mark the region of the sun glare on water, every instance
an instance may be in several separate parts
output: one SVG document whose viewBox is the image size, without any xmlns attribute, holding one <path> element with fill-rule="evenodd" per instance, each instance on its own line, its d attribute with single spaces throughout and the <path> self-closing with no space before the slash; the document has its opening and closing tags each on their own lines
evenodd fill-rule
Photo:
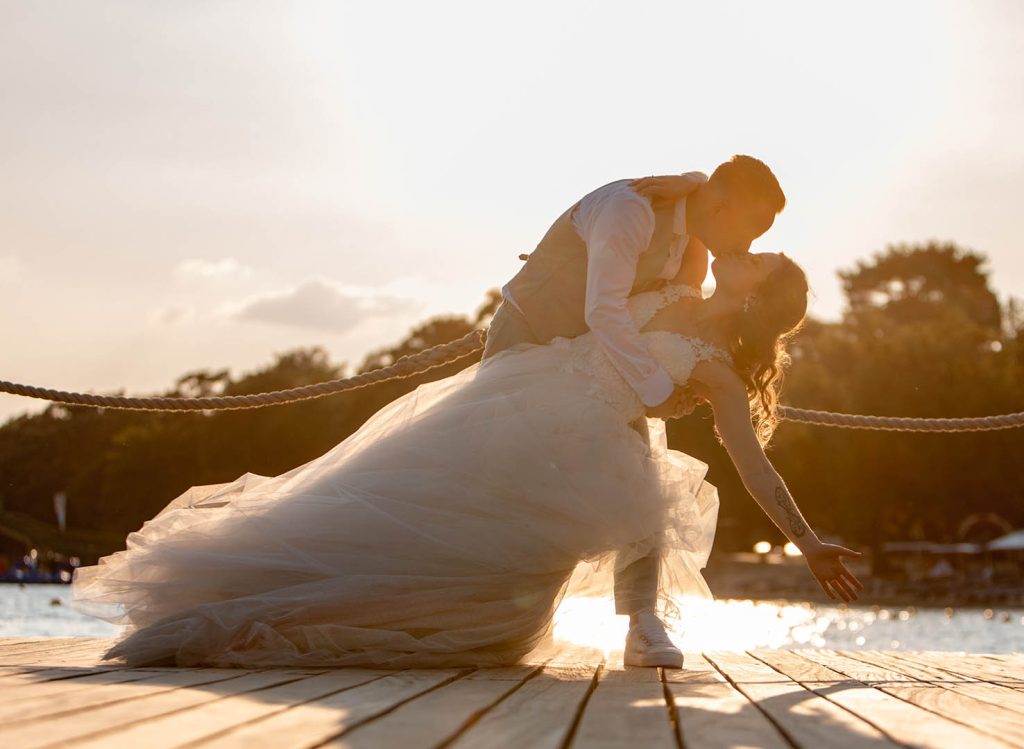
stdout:
<svg viewBox="0 0 1024 749">
<path fill-rule="evenodd" d="M 678 620 L 665 622 L 675 642 L 685 651 L 726 650 L 742 650 L 761 647 L 822 647 L 825 643 L 823 635 L 832 621 L 807 604 L 782 604 L 741 600 L 710 601 L 699 599 L 685 599 Z M 565 598 L 555 615 L 554 638 L 578 645 L 594 647 L 607 653 L 622 649 L 628 625 L 628 617 L 615 615 L 613 600 L 606 598 L 576 596 Z"/>
</svg>

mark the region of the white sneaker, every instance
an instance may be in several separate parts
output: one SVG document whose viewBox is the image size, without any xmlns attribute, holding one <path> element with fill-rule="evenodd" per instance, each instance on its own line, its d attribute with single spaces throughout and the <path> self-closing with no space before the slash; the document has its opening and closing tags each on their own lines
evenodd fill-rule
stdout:
<svg viewBox="0 0 1024 749">
<path fill-rule="evenodd" d="M 683 668 L 683 654 L 670 640 L 662 622 L 653 611 L 643 611 L 636 615 L 636 623 L 628 629 L 624 654 L 624 662 L 626 666 L 677 668 Z"/>
</svg>

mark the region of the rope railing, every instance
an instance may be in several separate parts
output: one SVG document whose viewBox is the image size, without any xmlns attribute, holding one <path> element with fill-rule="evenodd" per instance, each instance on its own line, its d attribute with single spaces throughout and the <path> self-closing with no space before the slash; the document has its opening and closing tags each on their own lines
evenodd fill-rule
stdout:
<svg viewBox="0 0 1024 749">
<path fill-rule="evenodd" d="M 940 418 L 893 417 L 847 414 L 780 406 L 779 411 L 780 418 L 799 423 L 881 431 L 924 432 L 967 432 L 1000 430 L 1024 426 L 1024 412 L 982 417 Z"/>
<path fill-rule="evenodd" d="M 477 329 L 455 341 L 430 348 L 412 355 L 402 357 L 389 366 L 345 378 L 341 378 L 321 383 L 265 393 L 228 396 L 208 396 L 192 398 L 108 396 L 55 390 L 0 381 L 0 392 L 48 400 L 66 405 L 82 405 L 113 409 L 147 411 L 215 411 L 259 408 L 318 398 L 386 381 L 407 378 L 455 361 L 482 349 L 486 331 Z"/>
<path fill-rule="evenodd" d="M 63 391 L 0 381 L 0 392 L 42 399 L 68 405 L 81 405 L 107 409 L 147 411 L 213 411 L 250 409 L 314 399 L 383 382 L 407 378 L 453 362 L 480 351 L 486 338 L 486 330 L 475 329 L 461 338 L 399 359 L 389 366 L 345 378 L 341 378 L 321 383 L 265 393 L 228 396 L 209 396 L 192 398 L 111 396 Z M 939 418 L 888 417 L 839 413 L 779 406 L 779 415 L 782 419 L 800 423 L 869 430 L 915 432 L 966 432 L 999 430 L 1024 426 L 1024 412 L 982 417 Z"/>
</svg>

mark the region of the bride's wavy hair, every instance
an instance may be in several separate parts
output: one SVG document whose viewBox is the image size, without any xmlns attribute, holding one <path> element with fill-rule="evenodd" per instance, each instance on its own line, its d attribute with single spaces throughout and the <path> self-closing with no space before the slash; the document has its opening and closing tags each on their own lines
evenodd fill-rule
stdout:
<svg viewBox="0 0 1024 749">
<path fill-rule="evenodd" d="M 727 323 L 733 362 L 746 387 L 755 431 L 762 448 L 768 444 L 779 421 L 776 411 L 784 370 L 791 361 L 785 347 L 799 330 L 806 316 L 809 286 L 804 271 L 787 256 L 782 255 L 783 264 L 770 274 L 748 297 L 744 310 L 735 314 Z"/>
</svg>

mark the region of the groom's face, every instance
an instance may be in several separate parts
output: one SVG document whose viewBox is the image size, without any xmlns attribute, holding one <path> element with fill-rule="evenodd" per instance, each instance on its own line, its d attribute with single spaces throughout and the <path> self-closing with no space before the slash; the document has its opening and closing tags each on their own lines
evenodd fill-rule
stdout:
<svg viewBox="0 0 1024 749">
<path fill-rule="evenodd" d="M 743 201 L 734 196 L 723 196 L 722 200 L 712 209 L 703 241 L 715 257 L 725 257 L 747 253 L 752 242 L 767 231 L 772 226 L 775 216 L 774 211 L 759 201 Z"/>
</svg>

